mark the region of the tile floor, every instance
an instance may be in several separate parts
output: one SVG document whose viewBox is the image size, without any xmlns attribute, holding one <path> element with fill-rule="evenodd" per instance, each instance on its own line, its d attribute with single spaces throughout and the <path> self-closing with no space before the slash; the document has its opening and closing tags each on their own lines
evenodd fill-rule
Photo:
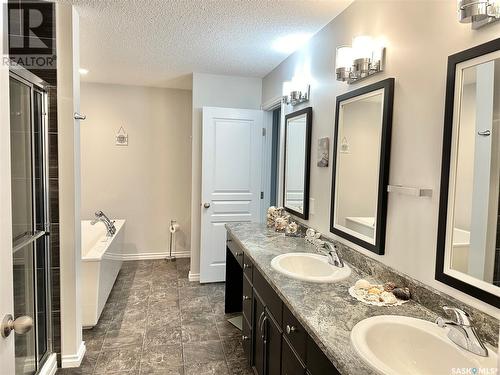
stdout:
<svg viewBox="0 0 500 375">
<path fill-rule="evenodd" d="M 128 262 L 124 263 L 97 326 L 92 329 L 83 331 L 83 338 L 86 344 L 87 352 L 80 367 L 76 369 L 63 369 L 58 371 L 57 375 L 91 374 L 158 375 L 182 374 L 253 375 L 246 363 L 241 343 L 241 332 L 226 321 L 227 317 L 224 313 L 224 283 L 203 284 L 188 282 L 189 259 L 178 259 L 176 263 L 168 263 L 163 260 Z"/>
</svg>

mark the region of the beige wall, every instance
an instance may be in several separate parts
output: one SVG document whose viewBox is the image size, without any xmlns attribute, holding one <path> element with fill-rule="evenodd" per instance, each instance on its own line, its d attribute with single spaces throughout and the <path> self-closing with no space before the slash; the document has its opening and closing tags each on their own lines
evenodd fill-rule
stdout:
<svg viewBox="0 0 500 375">
<path fill-rule="evenodd" d="M 311 84 L 311 101 L 305 105 L 313 106 L 312 155 L 316 155 L 317 137 L 329 135 L 333 139 L 335 97 L 347 91 L 389 77 L 396 78 L 390 173 L 390 183 L 429 188 L 433 188 L 433 198 L 418 198 L 393 194 L 389 196 L 386 253 L 383 257 L 352 245 L 361 252 L 498 317 L 500 310 L 434 280 L 435 266 L 438 210 L 447 56 L 500 36 L 500 23 L 473 32 L 468 24 L 461 24 L 457 21 L 455 0 L 440 1 L 356 1 L 309 41 L 308 45 L 288 58 L 263 80 L 263 102 L 281 94 L 283 81 L 288 81 L 303 69 Z M 353 37 L 364 34 L 387 38 L 386 71 L 359 84 L 349 85 L 336 81 L 334 68 L 335 48 L 340 45 L 350 44 Z M 308 224 L 329 234 L 331 168 L 317 168 L 314 163 L 311 167 L 311 197 L 315 199 L 315 214 L 311 216 Z"/>
<path fill-rule="evenodd" d="M 125 254 L 131 258 L 164 256 L 169 249 L 169 236 L 168 227 L 171 219 L 177 220 L 181 227 L 177 240 L 177 251 L 182 255 L 189 256 L 190 244 L 191 154 L 191 91 L 91 83 L 83 83 L 81 91 L 81 109 L 87 116 L 81 128 L 82 192 L 82 219 L 91 219 L 98 208 L 113 218 L 121 218 L 127 221 L 125 232 Z M 129 136 L 129 146 L 115 146 L 115 135 L 122 125 Z"/>
<path fill-rule="evenodd" d="M 201 136 L 202 122 L 202 107 L 206 106 L 251 109 L 260 109 L 262 90 L 262 79 L 256 78 L 193 73 L 192 126 L 192 178 L 191 215 L 192 219 L 191 232 L 191 255 L 190 276 L 193 280 L 199 278 L 200 262 L 201 190 L 201 150 L 202 140 Z"/>
</svg>

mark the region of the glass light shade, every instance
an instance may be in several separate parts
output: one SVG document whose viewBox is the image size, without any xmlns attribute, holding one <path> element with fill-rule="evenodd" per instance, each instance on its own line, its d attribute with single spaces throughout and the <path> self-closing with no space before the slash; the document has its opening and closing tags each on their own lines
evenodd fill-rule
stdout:
<svg viewBox="0 0 500 375">
<path fill-rule="evenodd" d="M 372 58 L 374 62 L 376 62 L 382 60 L 383 56 L 383 51 L 385 47 L 385 40 L 381 38 L 377 38 L 374 42 L 372 48 Z"/>
<path fill-rule="evenodd" d="M 344 68 L 348 69 L 352 67 L 352 48 L 350 47 L 344 46 L 342 47 L 338 47 L 336 53 L 336 68 Z"/>
<path fill-rule="evenodd" d="M 490 0 L 489 3 L 488 9 L 487 10 L 488 12 L 488 16 L 498 18 L 500 18 L 500 0 Z"/>
<path fill-rule="evenodd" d="M 366 58 L 372 58 L 373 48 L 374 45 L 373 38 L 369 36 L 359 36 L 354 38 L 353 43 L 353 54 L 352 59 Z"/>
<path fill-rule="evenodd" d="M 288 81 L 284 81 L 282 85 L 282 95 L 290 95 L 290 93 L 292 90 L 292 82 Z"/>
</svg>

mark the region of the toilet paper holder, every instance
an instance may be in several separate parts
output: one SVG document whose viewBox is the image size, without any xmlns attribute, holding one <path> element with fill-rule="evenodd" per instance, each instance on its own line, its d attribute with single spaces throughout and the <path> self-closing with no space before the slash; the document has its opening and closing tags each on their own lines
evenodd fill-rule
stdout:
<svg viewBox="0 0 500 375">
<path fill-rule="evenodd" d="M 174 262 L 176 261 L 176 257 L 172 255 L 173 248 L 175 245 L 175 234 L 179 231 L 180 227 L 176 220 L 172 220 L 171 219 L 169 228 L 170 236 L 170 240 L 169 255 L 165 258 L 167 262 Z"/>
</svg>

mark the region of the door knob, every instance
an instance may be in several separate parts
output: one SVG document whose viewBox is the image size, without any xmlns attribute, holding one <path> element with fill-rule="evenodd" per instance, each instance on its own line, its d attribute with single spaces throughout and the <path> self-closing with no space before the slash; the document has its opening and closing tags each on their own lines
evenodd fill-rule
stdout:
<svg viewBox="0 0 500 375">
<path fill-rule="evenodd" d="M 79 112 L 75 112 L 74 115 L 74 119 L 77 120 L 84 120 L 86 119 L 86 115 L 78 113 Z"/>
<path fill-rule="evenodd" d="M 14 320 L 13 315 L 7 314 L 4 318 L 1 327 L 1 333 L 2 337 L 6 338 L 10 335 L 13 330 L 18 334 L 25 334 L 31 330 L 33 326 L 33 319 L 28 316 L 21 316 Z"/>
<path fill-rule="evenodd" d="M 204 203 L 203 207 L 204 205 L 204 208 L 208 209 L 210 207 L 210 203 Z"/>
<path fill-rule="evenodd" d="M 482 131 L 478 131 L 478 135 L 483 136 L 489 136 L 491 135 L 491 131 L 489 130 L 486 130 Z"/>
</svg>

